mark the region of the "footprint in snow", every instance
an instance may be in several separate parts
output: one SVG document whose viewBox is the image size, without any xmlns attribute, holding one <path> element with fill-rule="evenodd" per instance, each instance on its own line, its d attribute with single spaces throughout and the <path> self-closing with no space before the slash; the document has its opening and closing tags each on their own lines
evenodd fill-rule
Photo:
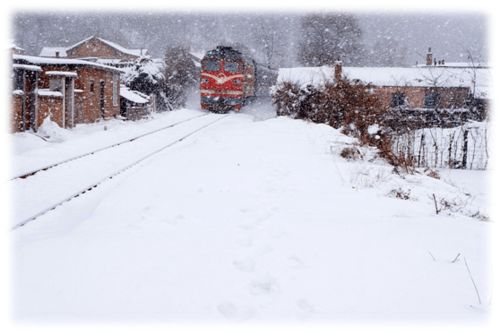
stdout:
<svg viewBox="0 0 500 335">
<path fill-rule="evenodd" d="M 233 261 L 233 265 L 239 270 L 245 272 L 253 272 L 255 268 L 255 261 L 251 259 L 247 258 L 245 259 L 235 260 Z"/>
<path fill-rule="evenodd" d="M 226 318 L 232 320 L 238 321 L 242 321 L 250 319 L 255 315 L 255 311 L 251 308 L 247 306 L 245 307 L 240 307 L 230 302 L 224 302 L 217 305 L 218 312 L 222 314 Z"/>
<path fill-rule="evenodd" d="M 253 239 L 249 237 L 245 237 L 237 240 L 237 242 L 240 246 L 245 247 L 249 247 L 253 246 Z"/>
<path fill-rule="evenodd" d="M 298 257 L 296 255 L 292 255 L 287 258 L 287 260 L 288 264 L 293 268 L 299 268 L 304 266 L 304 264 L 302 260 Z"/>
<path fill-rule="evenodd" d="M 315 311 L 315 310 L 314 306 L 309 303 L 306 299 L 300 299 L 296 301 L 296 305 L 298 306 L 300 310 L 309 313 L 314 313 Z"/>
<path fill-rule="evenodd" d="M 267 279 L 259 280 L 255 280 L 250 283 L 250 288 L 249 290 L 251 294 L 256 295 L 269 295 L 278 292 L 279 288 L 279 286 L 275 279 L 271 278 L 265 278 Z"/>
</svg>

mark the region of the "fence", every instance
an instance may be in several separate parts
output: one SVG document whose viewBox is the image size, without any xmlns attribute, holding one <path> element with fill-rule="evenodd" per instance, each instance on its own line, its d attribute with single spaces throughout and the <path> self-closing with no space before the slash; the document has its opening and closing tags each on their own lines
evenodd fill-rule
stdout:
<svg viewBox="0 0 500 335">
<path fill-rule="evenodd" d="M 400 154 L 406 157 L 413 157 L 417 167 L 446 168 L 479 169 L 486 169 L 488 164 L 489 155 L 488 150 L 488 135 L 487 122 L 469 122 L 461 126 L 452 128 L 429 128 L 410 130 L 393 135 L 393 149 L 395 153 Z"/>
<path fill-rule="evenodd" d="M 126 107 L 126 116 L 128 120 L 139 120 L 144 118 L 148 116 L 151 112 L 152 107 L 148 105 L 144 105 L 144 106 L 133 106 Z"/>
</svg>

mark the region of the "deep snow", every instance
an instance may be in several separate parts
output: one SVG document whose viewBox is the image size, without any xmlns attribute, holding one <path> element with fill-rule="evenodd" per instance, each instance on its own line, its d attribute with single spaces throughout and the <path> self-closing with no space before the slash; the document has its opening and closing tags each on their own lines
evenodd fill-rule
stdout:
<svg viewBox="0 0 500 335">
<path fill-rule="evenodd" d="M 339 156 L 340 149 L 354 140 L 329 127 L 286 118 L 272 118 L 269 111 L 259 112 L 258 104 L 229 117 L 144 162 L 85 195 L 75 199 L 12 233 L 13 251 L 14 316 L 19 320 L 82 321 L 96 320 L 135 321 L 336 321 L 382 320 L 393 321 L 483 321 L 489 309 L 490 293 L 488 278 L 488 222 L 472 217 L 477 211 L 487 216 L 487 171 L 459 171 L 441 170 L 441 181 L 420 174 L 403 178 L 391 173 L 391 168 L 379 160 L 367 161 L 375 155 L 372 150 L 364 149 L 365 161 L 348 162 Z M 14 172 L 96 147 L 155 128 L 160 124 L 202 113 L 192 109 L 156 115 L 152 120 L 131 123 L 115 120 L 104 124 L 79 126 L 57 143 L 47 142 L 28 134 L 14 135 Z M 432 193 L 439 199 L 454 200 L 455 207 L 435 215 Z M 479 304 L 464 262 L 466 258 L 484 304 Z M 392 190 L 409 190 L 409 200 L 394 198 Z M 14 212 L 23 210 L 20 201 L 13 204 Z"/>
</svg>

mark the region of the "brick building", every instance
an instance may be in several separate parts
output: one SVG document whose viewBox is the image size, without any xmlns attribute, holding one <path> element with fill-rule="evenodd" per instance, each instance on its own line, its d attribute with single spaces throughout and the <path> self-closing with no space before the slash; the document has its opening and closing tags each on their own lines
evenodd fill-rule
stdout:
<svg viewBox="0 0 500 335">
<path fill-rule="evenodd" d="M 44 57 L 83 59 L 91 60 L 102 64 L 120 67 L 128 66 L 137 59 L 144 56 L 148 56 L 148 49 L 132 49 L 126 48 L 118 44 L 101 38 L 94 35 L 87 38 L 69 47 L 43 47 L 39 56 Z"/>
<path fill-rule="evenodd" d="M 13 73 L 12 77 L 13 81 L 12 86 L 12 104 L 11 127 L 11 131 L 21 131 L 33 128 L 36 123 L 35 119 L 37 115 L 38 105 L 38 82 L 39 74 L 42 70 L 41 67 L 35 65 L 19 64 L 13 64 Z"/>
<path fill-rule="evenodd" d="M 113 67 L 78 59 L 52 58 L 20 55 L 13 55 L 13 96 L 13 131 L 21 131 L 31 129 L 36 130 L 48 115 L 63 128 L 73 127 L 76 123 L 87 123 L 118 116 L 120 112 L 120 69 Z"/>
<path fill-rule="evenodd" d="M 402 124 L 407 121 L 415 120 L 429 124 L 435 124 L 451 126 L 466 119 L 484 120 L 489 99 L 489 86 L 490 76 L 489 69 L 485 66 L 475 67 L 454 63 L 447 65 L 441 60 L 423 66 L 407 67 L 343 67 L 339 61 L 334 67 L 285 68 L 279 69 L 278 83 L 288 81 L 302 86 L 307 85 L 320 86 L 328 81 L 333 82 L 343 77 L 371 85 L 372 92 L 378 96 L 387 110 L 392 114 L 395 122 Z"/>
</svg>

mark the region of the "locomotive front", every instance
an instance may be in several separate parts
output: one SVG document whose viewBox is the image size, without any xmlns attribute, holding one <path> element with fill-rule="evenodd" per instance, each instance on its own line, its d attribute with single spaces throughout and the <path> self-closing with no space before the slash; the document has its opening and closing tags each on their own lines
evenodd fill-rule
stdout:
<svg viewBox="0 0 500 335">
<path fill-rule="evenodd" d="M 252 62 L 247 61 L 241 53 L 229 47 L 218 46 L 215 50 L 209 51 L 202 60 L 200 87 L 201 99 L 201 108 L 207 110 L 219 112 L 224 112 L 231 110 L 239 111 L 249 97 L 254 96 L 255 76 L 255 70 Z"/>
</svg>

